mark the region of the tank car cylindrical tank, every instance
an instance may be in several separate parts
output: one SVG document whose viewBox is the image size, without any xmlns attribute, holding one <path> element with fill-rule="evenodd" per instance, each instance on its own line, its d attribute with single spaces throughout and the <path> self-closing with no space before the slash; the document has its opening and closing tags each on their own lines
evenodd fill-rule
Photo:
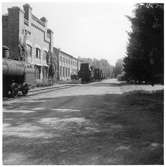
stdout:
<svg viewBox="0 0 166 167">
<path fill-rule="evenodd" d="M 88 63 L 81 63 L 80 70 L 78 73 L 79 78 L 81 78 L 82 83 L 85 83 L 95 81 L 100 81 L 102 78 L 102 70 L 99 68 L 95 68 L 94 66 L 90 66 L 90 64 Z"/>
<path fill-rule="evenodd" d="M 28 66 L 24 61 L 20 61 L 9 59 L 8 58 L 8 53 L 6 53 L 7 51 L 5 53 L 6 55 L 4 56 L 3 54 L 3 96 L 10 96 L 15 97 L 18 93 L 20 90 L 24 96 L 25 95 L 27 94 L 29 89 L 29 85 L 26 79 L 29 73 L 30 74 L 35 75 L 32 69 L 34 68 L 29 68 L 32 66 Z M 3 49 L 4 51 L 4 46 Z M 6 47 L 5 49 L 7 50 Z"/>
<path fill-rule="evenodd" d="M 25 66 L 23 62 L 15 61 L 17 60 L 12 60 L 4 58 L 3 61 L 3 96 L 9 96 L 9 95 L 13 97 L 17 95 L 19 90 L 23 89 L 22 88 L 22 85 L 24 82 Z"/>
<path fill-rule="evenodd" d="M 4 57 L 3 62 L 3 73 L 4 75 L 8 75 L 12 76 L 14 75 L 19 76 L 23 76 L 25 72 L 25 63 L 21 62 L 23 61 L 18 61 L 9 59 L 5 59 Z"/>
<path fill-rule="evenodd" d="M 86 83 L 90 81 L 91 77 L 91 74 L 90 67 L 89 63 L 81 63 L 81 65 L 80 70 L 78 74 L 81 79 L 82 84 L 83 83 Z"/>
</svg>

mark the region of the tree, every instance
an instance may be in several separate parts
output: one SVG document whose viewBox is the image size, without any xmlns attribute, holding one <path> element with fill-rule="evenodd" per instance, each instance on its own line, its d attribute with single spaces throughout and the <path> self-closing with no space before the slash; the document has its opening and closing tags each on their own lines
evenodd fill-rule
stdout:
<svg viewBox="0 0 166 167">
<path fill-rule="evenodd" d="M 129 17 L 127 18 L 131 21 L 132 25 L 132 32 L 129 32 L 129 43 L 127 49 L 127 57 L 125 57 L 124 62 L 124 70 L 129 81 L 130 80 L 134 80 L 140 82 L 144 81 L 147 82 L 153 83 L 158 82 L 163 82 L 164 64 L 164 5 L 162 4 L 156 3 L 150 4 L 152 3 L 145 3 L 141 4 L 137 4 L 135 12 L 135 16 L 133 18 Z"/>
<path fill-rule="evenodd" d="M 52 80 L 49 81 L 51 81 L 51 85 L 53 85 L 53 80 L 55 73 L 55 69 L 54 64 L 50 64 L 48 73 L 48 77 Z"/>
<path fill-rule="evenodd" d="M 49 56 L 49 63 L 48 76 L 51 80 L 51 85 L 53 85 L 53 81 L 54 77 L 56 70 L 55 72 L 55 67 L 53 53 L 50 51 L 48 52 Z"/>
<path fill-rule="evenodd" d="M 113 70 L 113 73 L 114 77 L 117 77 L 117 75 L 121 74 L 123 70 L 123 60 L 122 59 L 118 59 Z"/>
</svg>

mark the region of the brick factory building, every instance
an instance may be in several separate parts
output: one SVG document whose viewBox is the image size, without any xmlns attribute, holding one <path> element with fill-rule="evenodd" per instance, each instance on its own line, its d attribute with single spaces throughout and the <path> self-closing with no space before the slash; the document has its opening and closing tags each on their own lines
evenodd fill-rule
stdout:
<svg viewBox="0 0 166 167">
<path fill-rule="evenodd" d="M 3 45 L 7 46 L 10 50 L 10 58 L 17 60 L 23 60 L 30 64 L 34 67 L 35 71 L 35 75 L 36 83 L 44 82 L 49 80 L 49 68 L 52 63 L 55 68 L 55 73 L 53 78 L 53 82 L 56 82 L 58 80 L 70 80 L 72 75 L 77 75 L 80 67 L 80 61 L 76 58 L 69 54 L 57 48 L 53 47 L 53 33 L 47 26 L 47 18 L 43 17 L 39 19 L 32 13 L 32 9 L 29 4 L 25 4 L 22 9 L 18 7 L 14 7 L 8 8 L 8 14 L 2 16 L 3 30 Z"/>
<path fill-rule="evenodd" d="M 17 7 L 8 8 L 8 13 L 7 15 L 3 15 L 3 20 L 2 18 L 3 24 L 3 45 L 5 45 L 9 47 L 10 51 L 10 57 L 13 59 L 20 60 L 24 60 L 32 65 L 35 69 L 35 76 L 36 80 L 48 80 L 48 69 L 50 64 L 50 60 L 53 50 L 53 33 L 47 26 L 47 20 L 45 17 L 39 18 L 32 14 L 32 9 L 30 5 L 29 4 L 25 4 L 24 6 L 23 4 L 23 11 L 21 8 Z"/>
<path fill-rule="evenodd" d="M 59 49 L 55 48 L 57 50 L 58 62 L 59 73 L 58 78 L 60 80 L 69 80 L 71 79 L 71 75 L 77 75 L 78 73 L 78 62 L 77 58 L 76 58 L 69 54 Z"/>
</svg>

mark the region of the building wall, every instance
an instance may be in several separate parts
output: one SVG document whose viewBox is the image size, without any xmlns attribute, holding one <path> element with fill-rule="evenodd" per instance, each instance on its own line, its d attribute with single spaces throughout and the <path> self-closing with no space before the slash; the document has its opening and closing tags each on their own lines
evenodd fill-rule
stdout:
<svg viewBox="0 0 166 167">
<path fill-rule="evenodd" d="M 10 54 L 11 58 L 15 59 L 19 59 L 19 51 L 20 51 L 18 46 L 22 45 L 25 46 L 26 50 L 25 61 L 33 65 L 36 70 L 36 79 L 42 80 L 43 79 L 48 79 L 48 70 L 50 62 L 51 53 L 53 52 L 53 32 L 49 29 L 47 27 L 47 21 L 44 17 L 40 19 L 36 17 L 32 14 L 32 8 L 27 4 L 23 5 L 24 10 L 21 10 L 21 9 L 17 7 L 13 7 L 8 9 L 8 15 L 4 16 L 3 17 L 3 45 L 7 45 L 8 46 L 10 50 Z M 40 53 L 40 56 L 37 56 L 37 53 Z"/>
<path fill-rule="evenodd" d="M 10 58 L 17 59 L 18 57 L 18 50 L 19 34 L 19 22 L 20 16 L 22 13 L 22 11 L 17 7 L 12 7 L 14 8 L 9 8 L 8 11 L 8 15 L 4 16 L 3 17 L 2 22 L 3 20 L 3 45 L 5 45 L 9 47 L 10 51 Z"/>
<path fill-rule="evenodd" d="M 8 35 L 7 37 L 8 33 L 8 15 L 7 17 L 6 15 L 2 17 L 2 23 L 3 21 L 2 27 L 3 31 L 2 36 L 3 45 L 8 45 L 8 37 L 7 39 Z"/>
<path fill-rule="evenodd" d="M 39 77 L 36 78 L 40 79 L 44 79 L 48 78 L 48 74 L 44 75 L 46 74 L 44 73 L 48 73 L 48 68 L 49 64 L 47 62 L 47 57 L 46 57 L 49 52 L 49 44 L 50 46 L 49 40 L 45 41 L 44 36 L 44 35 L 48 32 L 44 31 L 44 27 L 39 29 L 39 25 L 36 21 L 36 25 L 35 22 L 32 18 L 32 22 L 30 26 L 25 26 L 25 30 L 28 32 L 26 36 L 26 44 L 32 47 L 32 55 L 29 54 L 27 58 L 27 61 L 32 64 L 35 65 L 35 68 L 39 68 L 40 72 L 40 73 Z M 36 48 L 40 49 L 40 56 L 37 56 L 36 52 Z M 45 76 L 47 75 L 47 77 Z"/>
<path fill-rule="evenodd" d="M 58 57 L 59 71 L 59 79 L 62 80 L 69 80 L 71 79 L 71 75 L 75 75 L 73 74 L 77 75 L 78 68 L 77 65 L 77 59 L 74 57 L 62 51 L 59 51 Z"/>
</svg>

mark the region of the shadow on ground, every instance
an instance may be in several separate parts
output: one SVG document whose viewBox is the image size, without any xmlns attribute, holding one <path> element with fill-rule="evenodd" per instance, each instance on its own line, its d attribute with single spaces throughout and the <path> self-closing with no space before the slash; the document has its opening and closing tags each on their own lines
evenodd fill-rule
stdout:
<svg viewBox="0 0 166 167">
<path fill-rule="evenodd" d="M 8 105 L 4 106 L 5 110 L 3 116 L 4 127 L 3 148 L 3 160 L 4 164 L 19 164 L 23 165 L 32 164 L 46 164 L 83 165 L 110 165 L 117 164 L 121 165 L 128 164 L 163 164 L 163 91 L 159 91 L 154 93 L 140 92 L 125 93 L 121 95 L 115 94 L 93 96 L 95 95 L 73 96 L 53 98 L 44 98 L 36 100 L 19 103 L 16 102 L 12 105 Z"/>
</svg>

